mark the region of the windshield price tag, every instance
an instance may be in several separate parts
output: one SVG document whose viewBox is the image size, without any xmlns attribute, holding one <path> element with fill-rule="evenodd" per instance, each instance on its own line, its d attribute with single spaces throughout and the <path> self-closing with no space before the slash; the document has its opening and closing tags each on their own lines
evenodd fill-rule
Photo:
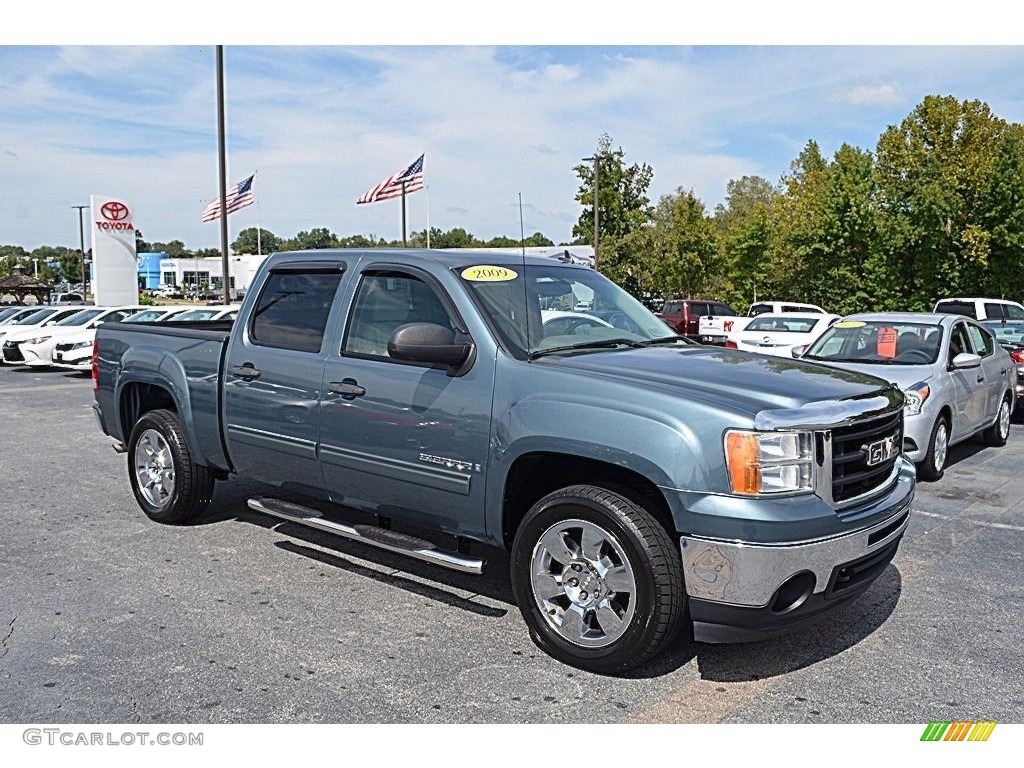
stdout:
<svg viewBox="0 0 1024 768">
<path fill-rule="evenodd" d="M 876 350 L 879 357 L 890 359 L 896 357 L 897 332 L 895 328 L 883 327 L 878 329 L 877 338 Z"/>
<path fill-rule="evenodd" d="M 518 276 L 517 272 L 509 268 L 489 265 L 480 265 L 466 268 L 461 273 L 462 278 L 468 281 L 479 282 L 497 282 L 515 280 Z"/>
</svg>

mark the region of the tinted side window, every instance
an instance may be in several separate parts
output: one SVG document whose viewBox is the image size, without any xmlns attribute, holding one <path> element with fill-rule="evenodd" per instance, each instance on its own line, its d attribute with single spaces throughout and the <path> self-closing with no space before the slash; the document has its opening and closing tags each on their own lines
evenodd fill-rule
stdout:
<svg viewBox="0 0 1024 768">
<path fill-rule="evenodd" d="M 736 314 L 735 310 L 728 305 L 716 303 L 714 303 L 710 305 L 711 307 L 711 313 L 716 315 L 735 316 Z"/>
<path fill-rule="evenodd" d="M 1014 304 L 1006 304 L 1008 305 L 1003 305 L 1004 313 L 1007 319 L 1015 321 L 1024 320 L 1024 309 Z"/>
<path fill-rule="evenodd" d="M 664 307 L 663 314 L 672 315 L 680 314 L 682 309 L 682 304 L 679 302 L 667 302 Z"/>
<path fill-rule="evenodd" d="M 987 319 L 1002 319 L 1005 315 L 1004 311 L 1005 305 L 994 303 L 984 303 L 984 311 Z"/>
<path fill-rule="evenodd" d="M 761 314 L 770 313 L 773 307 L 769 304 L 765 304 L 755 304 L 751 306 L 748 315 L 751 316 L 756 316 Z"/>
<path fill-rule="evenodd" d="M 254 309 L 250 329 L 250 339 L 258 345 L 316 353 L 320 350 L 331 306 L 342 275 L 340 271 L 318 273 L 272 273 L 265 284 Z"/>
<path fill-rule="evenodd" d="M 994 345 L 992 337 L 988 331 L 970 323 L 968 326 L 968 331 L 973 342 L 975 353 L 983 357 L 987 357 L 993 353 Z"/>
<path fill-rule="evenodd" d="M 359 286 L 349 321 L 342 349 L 343 353 L 388 357 L 387 342 L 394 330 L 404 324 L 416 322 L 432 323 L 454 330 L 455 325 L 443 303 L 431 287 L 423 281 L 411 275 L 390 272 L 364 275 Z"/>
<path fill-rule="evenodd" d="M 689 304 L 689 318 L 696 318 L 710 314 L 709 306 L 707 302 L 690 301 Z"/>
</svg>

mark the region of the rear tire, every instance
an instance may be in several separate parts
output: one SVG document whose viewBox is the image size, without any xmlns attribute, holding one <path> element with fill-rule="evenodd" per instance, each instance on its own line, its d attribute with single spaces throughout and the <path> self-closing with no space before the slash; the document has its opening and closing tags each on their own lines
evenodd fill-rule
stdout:
<svg viewBox="0 0 1024 768">
<path fill-rule="evenodd" d="M 542 650 L 560 661 L 588 671 L 609 674 L 623 673 L 644 663 L 664 649 L 676 636 L 686 616 L 686 598 L 680 554 L 672 537 L 645 508 L 614 492 L 588 485 L 575 485 L 552 493 L 537 502 L 526 515 L 514 538 L 510 564 L 514 596 L 535 642 Z"/>
<path fill-rule="evenodd" d="M 208 468 L 195 464 L 189 452 L 180 418 L 177 413 L 164 409 L 146 412 L 133 427 L 128 446 L 128 470 L 133 493 L 140 507 L 154 521 L 171 524 L 189 522 L 207 509 L 211 501 L 214 485 L 214 477 Z"/>
<path fill-rule="evenodd" d="M 1008 439 L 1010 429 L 1011 411 L 1011 403 L 1010 396 L 1006 395 L 1001 402 L 994 422 L 983 434 L 983 439 L 986 445 L 996 447 L 1005 445 Z"/>
</svg>

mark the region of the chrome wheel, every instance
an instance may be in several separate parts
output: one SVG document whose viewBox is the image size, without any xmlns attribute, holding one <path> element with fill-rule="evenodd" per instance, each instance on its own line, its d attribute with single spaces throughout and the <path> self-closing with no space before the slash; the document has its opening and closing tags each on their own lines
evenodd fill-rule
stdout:
<svg viewBox="0 0 1024 768">
<path fill-rule="evenodd" d="M 1010 427 L 1010 405 L 1009 400 L 1004 399 L 1001 403 L 998 418 L 998 432 L 1000 441 L 1004 441 L 1008 438 Z"/>
<path fill-rule="evenodd" d="M 946 461 L 948 449 L 948 433 L 945 421 L 940 421 L 936 429 L 933 448 L 933 463 L 935 471 L 940 471 L 944 468 Z"/>
<path fill-rule="evenodd" d="M 146 429 L 139 438 L 135 452 L 135 473 L 139 491 L 152 506 L 159 508 L 165 507 L 173 496 L 175 485 L 175 472 L 170 447 L 162 435 L 154 429 Z"/>
<path fill-rule="evenodd" d="M 561 521 L 550 527 L 541 535 L 532 553 L 530 568 L 533 597 L 547 624 L 565 640 L 576 645 L 591 648 L 600 648 L 615 642 L 626 630 L 635 612 L 637 587 L 634 574 L 621 544 L 615 536 L 592 522 L 575 519 Z"/>
</svg>

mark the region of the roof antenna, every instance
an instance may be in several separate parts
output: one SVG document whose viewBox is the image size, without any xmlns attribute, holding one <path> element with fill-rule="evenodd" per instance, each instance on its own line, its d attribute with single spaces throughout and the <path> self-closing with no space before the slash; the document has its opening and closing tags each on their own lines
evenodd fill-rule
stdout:
<svg viewBox="0 0 1024 768">
<path fill-rule="evenodd" d="M 521 247 L 522 275 L 524 290 L 524 304 L 526 335 L 526 349 L 527 359 L 529 359 L 531 350 L 530 320 L 529 297 L 527 282 L 527 269 L 525 247 L 525 241 L 523 220 L 522 197 L 521 192 L 518 192 L 521 233 Z"/>
</svg>

